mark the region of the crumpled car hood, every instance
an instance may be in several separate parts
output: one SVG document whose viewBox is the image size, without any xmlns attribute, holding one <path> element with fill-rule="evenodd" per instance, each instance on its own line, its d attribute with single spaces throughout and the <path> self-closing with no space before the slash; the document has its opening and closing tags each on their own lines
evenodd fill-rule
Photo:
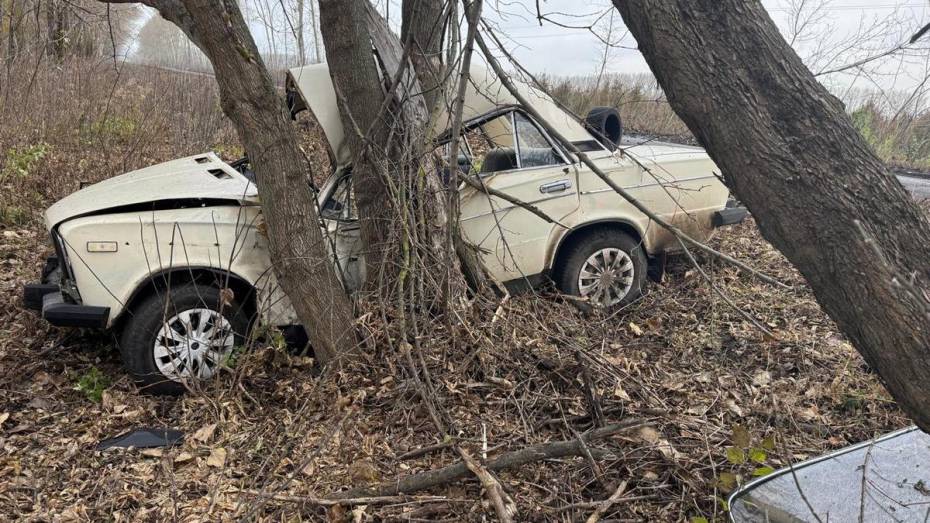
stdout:
<svg viewBox="0 0 930 523">
<path fill-rule="evenodd" d="M 62 199 L 49 208 L 45 214 L 46 224 L 50 229 L 69 219 L 111 209 L 153 202 L 176 200 L 219 199 L 242 202 L 257 201 L 257 188 L 244 176 L 221 160 L 213 152 L 170 161 L 141 169 L 105 180 L 80 190 Z"/>
</svg>

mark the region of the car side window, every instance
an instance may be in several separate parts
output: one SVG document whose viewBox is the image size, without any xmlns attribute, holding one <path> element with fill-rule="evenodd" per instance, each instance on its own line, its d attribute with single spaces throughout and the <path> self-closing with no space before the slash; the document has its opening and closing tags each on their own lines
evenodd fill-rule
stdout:
<svg viewBox="0 0 930 523">
<path fill-rule="evenodd" d="M 564 163 L 560 155 L 553 145 L 532 121 L 521 112 L 513 112 L 517 139 L 517 151 L 520 169 L 530 168 L 561 164 Z"/>
<path fill-rule="evenodd" d="M 510 113 L 498 116 L 479 125 L 469 128 L 463 136 L 466 147 L 471 157 L 471 166 L 478 174 L 486 174 L 518 168 L 511 116 Z"/>
<path fill-rule="evenodd" d="M 351 221 L 357 219 L 357 213 L 354 198 L 352 191 L 351 176 L 346 175 L 341 178 L 325 202 L 321 210 L 321 214 L 324 219 Z"/>
<path fill-rule="evenodd" d="M 518 111 L 511 111 L 490 119 L 467 129 L 463 135 L 464 153 L 468 155 L 467 162 L 459 161 L 460 168 L 464 165 L 480 175 L 486 175 L 498 172 L 563 164 L 562 157 L 549 140 L 528 117 Z"/>
</svg>

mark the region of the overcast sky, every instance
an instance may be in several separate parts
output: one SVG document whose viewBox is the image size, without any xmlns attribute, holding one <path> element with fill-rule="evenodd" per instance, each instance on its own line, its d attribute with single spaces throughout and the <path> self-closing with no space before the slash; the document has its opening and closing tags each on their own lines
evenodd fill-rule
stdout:
<svg viewBox="0 0 930 523">
<path fill-rule="evenodd" d="M 885 51 L 904 41 L 930 20 L 930 0 L 807 0 L 800 19 L 803 29 L 793 45 L 813 70 L 828 70 Z M 561 75 L 589 75 L 599 70 L 604 59 L 605 45 L 591 30 L 567 29 L 545 22 L 541 28 L 536 19 L 536 0 L 519 0 L 514 2 L 486 2 L 490 10 L 485 14 L 499 24 L 501 36 L 505 36 L 516 57 L 531 71 Z M 612 23 L 614 37 L 621 46 L 609 49 L 606 71 L 622 73 L 641 73 L 649 71 L 633 40 L 626 32 L 618 15 L 601 15 L 611 12 L 609 0 L 545 0 L 540 3 L 542 10 L 565 25 L 586 26 L 601 18 L 594 31 L 605 38 Z M 847 86 L 864 89 L 875 87 L 892 90 L 909 90 L 926 78 L 928 52 L 921 52 L 885 60 L 868 68 L 867 75 L 860 71 L 833 75 L 824 79 L 834 87 Z M 763 0 L 764 5 L 787 38 L 794 34 L 795 6 L 803 3 L 799 0 Z M 585 17 L 573 18 L 561 13 L 588 13 Z M 847 48 L 853 38 L 862 41 L 854 48 Z"/>
<path fill-rule="evenodd" d="M 488 15 L 498 20 L 502 31 L 506 31 L 520 59 L 532 70 L 564 75 L 588 74 L 598 69 L 603 58 L 604 44 L 589 31 L 562 28 L 546 23 L 541 27 L 536 21 L 535 2 L 522 0 L 515 2 L 489 2 L 489 7 L 500 4 L 499 11 L 489 10 Z M 824 4 L 820 14 L 806 32 L 813 33 L 832 25 L 834 39 L 858 33 L 863 26 L 873 26 L 893 16 L 911 27 L 902 27 L 902 33 L 911 34 L 926 22 L 930 11 L 930 0 L 834 0 L 825 2 L 814 0 L 807 4 Z M 608 10 L 611 3 L 603 0 L 547 0 L 540 3 L 544 12 L 553 13 L 588 13 L 592 16 L 574 20 L 564 15 L 552 14 L 553 18 L 563 23 L 582 26 L 592 23 L 595 18 Z M 631 49 L 612 49 L 607 69 L 614 72 L 645 72 L 649 69 L 638 52 Z M 791 0 L 762 0 L 772 17 L 785 34 L 791 32 Z M 600 35 L 606 34 L 608 18 L 602 18 L 597 30 Z M 615 15 L 616 35 L 626 34 L 619 17 Z M 635 48 L 635 43 L 628 35 L 621 43 Z"/>
<path fill-rule="evenodd" d="M 532 72 L 559 75 L 593 75 L 601 69 L 615 73 L 649 73 L 648 68 L 609 0 L 538 0 L 542 13 L 557 22 L 544 21 L 541 27 L 536 18 L 536 0 L 485 0 L 483 16 L 498 28 L 498 34 L 521 63 Z M 930 0 L 762 0 L 773 19 L 811 69 L 816 72 L 833 69 L 888 50 L 904 41 L 930 20 Z M 869 64 L 866 68 L 818 77 L 848 102 L 859 91 L 884 91 L 897 98 L 906 97 L 930 77 L 930 36 L 926 36 L 922 49 L 901 53 Z M 290 26 L 280 13 L 283 5 L 293 4 L 291 0 L 277 0 L 258 4 L 276 12 L 271 15 L 277 39 L 286 37 Z M 399 24 L 400 0 L 374 0 L 383 13 L 387 2 L 391 3 L 388 12 L 393 27 Z M 259 22 L 252 22 L 253 32 L 260 47 L 267 49 L 267 32 Z M 601 38 L 608 38 L 617 45 L 610 47 L 604 62 L 606 47 Z M 560 27 L 557 23 L 580 27 L 576 28 Z M 796 17 L 797 5 L 805 6 Z M 592 31 L 582 28 L 594 24 Z M 794 30 L 797 22 L 802 30 Z"/>
<path fill-rule="evenodd" d="M 601 69 L 614 73 L 649 73 L 648 67 L 609 0 L 539 0 L 540 10 L 554 21 L 537 22 L 537 0 L 486 1 L 483 16 L 498 27 L 498 34 L 517 59 L 531 72 L 558 75 L 593 75 Z M 930 20 L 930 0 L 761 0 L 771 17 L 805 62 L 814 72 L 829 71 L 887 51 L 907 40 Z M 856 103 L 866 97 L 873 98 L 876 92 L 881 93 L 879 103 L 895 111 L 905 99 L 921 110 L 927 106 L 930 93 L 924 92 L 930 71 L 930 34 L 914 50 L 902 52 L 849 71 L 819 76 L 820 80 L 848 103 Z M 386 0 L 392 2 L 393 18 L 400 12 L 398 0 Z M 604 38 L 618 44 L 608 48 L 606 63 Z M 593 30 L 583 29 L 593 24 Z M 579 28 L 561 27 L 557 24 Z"/>
</svg>

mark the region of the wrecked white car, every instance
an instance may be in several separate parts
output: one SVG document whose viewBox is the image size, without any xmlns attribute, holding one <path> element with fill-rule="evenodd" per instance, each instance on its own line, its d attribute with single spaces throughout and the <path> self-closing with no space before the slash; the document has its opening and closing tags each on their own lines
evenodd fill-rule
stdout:
<svg viewBox="0 0 930 523">
<path fill-rule="evenodd" d="M 296 315 L 274 279 L 265 237 L 258 232 L 263 217 L 247 159 L 227 164 L 210 152 L 142 169 L 89 186 L 59 201 L 44 215 L 56 255 L 48 260 L 41 282 L 24 287 L 24 302 L 54 325 L 113 329 L 121 333 L 120 348 L 126 367 L 140 383 L 156 393 L 180 391 L 187 380 L 209 378 L 257 324 L 298 331 Z M 675 239 L 614 192 L 545 131 L 487 71 L 475 67 L 466 100 L 463 148 L 458 168 L 482 178 L 485 185 L 535 206 L 561 224 L 550 224 L 525 209 L 465 186 L 461 187 L 461 230 L 480 250 L 493 277 L 513 287 L 532 286 L 551 279 L 563 293 L 579 296 L 597 305 L 616 307 L 639 298 L 651 263 L 677 247 Z M 728 205 L 729 191 L 717 178 L 715 165 L 701 148 L 645 141 L 621 143 L 621 124 L 615 110 L 598 109 L 585 126 L 529 86 L 519 85 L 534 108 L 567 139 L 590 156 L 616 182 L 655 213 L 699 239 L 707 239 L 716 227 L 741 221 L 746 210 Z M 352 197 L 350 155 L 345 145 L 334 91 L 326 65 L 313 65 L 288 72 L 289 99 L 294 111 L 310 110 L 322 127 L 331 147 L 334 171 L 318 195 L 324 227 L 330 234 L 349 291 L 364 279 L 358 251 L 358 229 Z"/>
</svg>

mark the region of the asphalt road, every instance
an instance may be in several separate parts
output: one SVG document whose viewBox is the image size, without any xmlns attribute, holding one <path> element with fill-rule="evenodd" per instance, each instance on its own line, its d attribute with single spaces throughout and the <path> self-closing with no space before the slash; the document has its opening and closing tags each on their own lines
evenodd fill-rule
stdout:
<svg viewBox="0 0 930 523">
<path fill-rule="evenodd" d="M 930 198 L 930 177 L 922 176 L 899 175 L 896 175 L 902 184 L 912 195 L 916 199 L 920 200 Z"/>
</svg>

